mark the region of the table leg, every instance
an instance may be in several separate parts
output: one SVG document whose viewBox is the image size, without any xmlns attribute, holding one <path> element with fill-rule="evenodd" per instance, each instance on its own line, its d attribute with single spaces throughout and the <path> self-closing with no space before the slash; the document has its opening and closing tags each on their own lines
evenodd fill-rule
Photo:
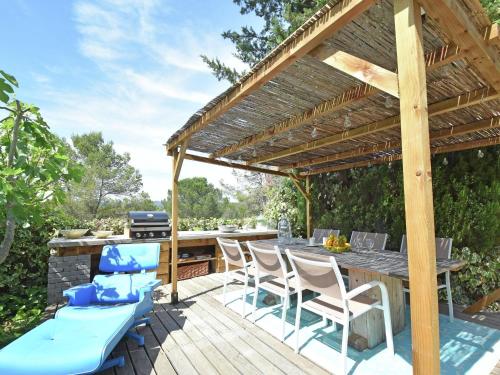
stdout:
<svg viewBox="0 0 500 375">
<path fill-rule="evenodd" d="M 386 285 L 388 291 L 393 333 L 395 335 L 404 329 L 405 319 L 405 308 L 403 294 L 402 280 L 376 273 L 350 269 L 349 272 L 349 286 L 351 290 L 356 287 L 374 280 L 381 281 Z M 374 309 L 357 318 L 351 322 L 352 332 L 367 339 L 368 348 L 372 348 L 385 341 L 385 333 L 383 316 L 383 312 L 378 309 Z M 367 291 L 368 296 L 381 300 L 380 291 L 379 287 Z"/>
</svg>

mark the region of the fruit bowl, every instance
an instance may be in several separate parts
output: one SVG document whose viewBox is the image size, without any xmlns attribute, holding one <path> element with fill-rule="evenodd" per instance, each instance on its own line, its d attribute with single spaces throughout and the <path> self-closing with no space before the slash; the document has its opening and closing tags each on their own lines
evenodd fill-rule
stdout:
<svg viewBox="0 0 500 375">
<path fill-rule="evenodd" d="M 340 253 L 347 252 L 351 250 L 351 248 L 349 244 L 344 245 L 346 246 L 326 246 L 325 244 L 324 248 L 330 252 L 335 253 Z"/>
<path fill-rule="evenodd" d="M 219 225 L 218 229 L 219 229 L 220 232 L 227 233 L 232 233 L 234 232 L 239 228 L 235 225 Z"/>
<path fill-rule="evenodd" d="M 65 238 L 70 239 L 76 239 L 80 238 L 85 235 L 88 231 L 88 229 L 70 229 L 66 230 L 61 230 L 60 232 Z"/>
<path fill-rule="evenodd" d="M 342 235 L 338 237 L 332 234 L 327 238 L 326 243 L 322 246 L 330 252 L 336 253 L 340 253 L 350 251 L 351 246 L 350 245 L 347 241 L 346 237 Z"/>
<path fill-rule="evenodd" d="M 113 234 L 113 231 L 108 231 L 101 230 L 97 231 L 93 231 L 92 233 L 95 237 L 99 239 L 103 239 L 107 238 Z"/>
</svg>

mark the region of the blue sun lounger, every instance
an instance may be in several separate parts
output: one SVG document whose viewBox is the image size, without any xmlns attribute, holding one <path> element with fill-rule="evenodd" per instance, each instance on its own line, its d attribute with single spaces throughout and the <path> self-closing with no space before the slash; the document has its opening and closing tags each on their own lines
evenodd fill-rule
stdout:
<svg viewBox="0 0 500 375">
<path fill-rule="evenodd" d="M 48 320 L 0 350 L 0 375 L 26 375 L 91 374 L 111 367 L 124 365 L 124 357 L 108 358 L 111 352 L 122 338 L 126 335 L 138 341 L 139 345 L 144 345 L 144 337 L 130 330 L 138 325 L 149 323 L 149 318 L 144 316 L 153 309 L 152 292 L 162 282 L 156 279 L 156 272 L 145 272 L 157 269 L 159 261 L 159 244 L 147 244 L 110 245 L 103 248 L 99 269 L 103 272 L 114 272 L 114 274 L 96 275 L 92 283 L 80 285 L 65 291 L 64 295 L 69 298 L 68 305 L 58 311 L 54 319 Z M 119 272 L 137 272 L 125 274 Z"/>
</svg>

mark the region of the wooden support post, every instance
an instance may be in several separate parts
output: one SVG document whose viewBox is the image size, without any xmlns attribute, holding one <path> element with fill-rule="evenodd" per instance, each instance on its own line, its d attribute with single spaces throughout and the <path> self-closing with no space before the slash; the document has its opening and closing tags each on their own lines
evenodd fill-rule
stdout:
<svg viewBox="0 0 500 375">
<path fill-rule="evenodd" d="M 296 187 L 306 200 L 306 218 L 307 238 L 310 238 L 312 234 L 311 227 L 312 227 L 311 214 L 311 206 L 310 183 L 310 178 L 306 176 L 306 184 L 305 189 L 302 185 L 298 177 L 294 174 L 290 172 L 289 176 L 291 180 Z"/>
<path fill-rule="evenodd" d="M 172 223 L 171 246 L 171 263 L 172 267 L 171 274 L 171 281 L 172 285 L 171 292 L 171 304 L 178 304 L 177 279 L 177 271 L 178 249 L 178 180 L 182 163 L 183 156 L 185 153 L 185 148 L 183 151 L 184 144 L 180 151 L 176 147 L 172 153 L 173 158 L 172 171 Z"/>
<path fill-rule="evenodd" d="M 394 6 L 400 104 L 401 128 L 403 171 L 405 202 L 406 232 L 408 241 L 408 265 L 411 290 L 411 307 L 413 374 L 440 374 L 440 357 L 435 238 L 429 131 L 426 84 L 426 75 L 423 45 L 420 7 L 416 0 L 394 0 Z"/>
<path fill-rule="evenodd" d="M 306 200 L 306 222 L 307 234 L 307 238 L 311 238 L 312 236 L 312 208 L 311 191 L 311 187 L 310 178 L 308 175 L 306 178 L 306 192 L 309 198 L 307 199 Z"/>
</svg>

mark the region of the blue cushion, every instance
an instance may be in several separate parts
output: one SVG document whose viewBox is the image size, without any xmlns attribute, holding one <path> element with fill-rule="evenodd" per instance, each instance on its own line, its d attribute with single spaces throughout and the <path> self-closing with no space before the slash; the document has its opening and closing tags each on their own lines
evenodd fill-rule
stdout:
<svg viewBox="0 0 500 375">
<path fill-rule="evenodd" d="M 105 275 L 96 275 L 92 283 L 95 287 L 95 293 L 92 302 L 105 303 L 131 303 L 138 302 L 140 295 L 139 290 L 150 282 L 155 280 L 155 273 L 139 273 L 137 274 L 127 274 Z"/>
<path fill-rule="evenodd" d="M 90 321 L 94 319 L 110 318 L 118 316 L 134 316 L 135 314 L 136 304 L 127 304 L 117 305 L 103 304 L 101 305 L 75 306 L 66 306 L 57 310 L 55 317 L 57 319 L 85 320 Z"/>
<path fill-rule="evenodd" d="M 145 270 L 153 270 L 157 268 L 159 263 L 160 245 L 159 243 L 141 243 L 139 244 L 130 244 L 108 245 L 104 246 L 102 252 L 99 267 L 100 271 L 107 272 L 129 272 Z"/>
<path fill-rule="evenodd" d="M 119 341 L 133 324 L 134 316 L 130 314 L 117 314 L 106 318 L 89 317 L 85 320 L 52 319 L 45 322 L 22 336 L 4 348 L 0 352 L 0 374 L 19 375 L 35 375 L 84 374 L 91 373 L 99 369 Z"/>
</svg>

